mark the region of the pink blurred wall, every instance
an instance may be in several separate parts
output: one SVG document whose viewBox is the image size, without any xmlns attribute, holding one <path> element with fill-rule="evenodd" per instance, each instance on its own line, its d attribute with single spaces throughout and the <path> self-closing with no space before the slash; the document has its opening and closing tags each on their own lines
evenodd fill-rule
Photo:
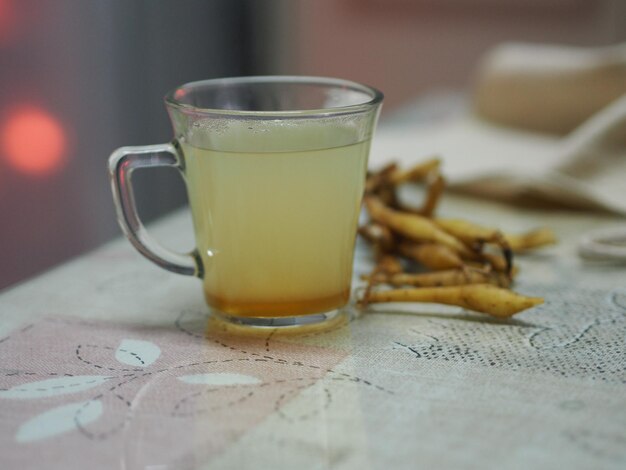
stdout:
<svg viewBox="0 0 626 470">
<path fill-rule="evenodd" d="M 288 28 L 296 41 L 291 49 L 293 69 L 302 74 L 336 76 L 360 81 L 380 88 L 386 95 L 384 111 L 388 112 L 418 94 L 435 89 L 463 89 L 471 84 L 472 71 L 482 54 L 491 47 L 503 41 L 547 42 L 587 46 L 602 45 L 626 40 L 626 0 L 337 0 L 293 1 Z"/>
</svg>

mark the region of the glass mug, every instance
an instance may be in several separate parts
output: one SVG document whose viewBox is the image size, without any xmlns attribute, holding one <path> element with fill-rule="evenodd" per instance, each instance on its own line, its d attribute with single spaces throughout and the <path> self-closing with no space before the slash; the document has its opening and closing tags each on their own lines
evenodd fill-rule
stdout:
<svg viewBox="0 0 626 470">
<path fill-rule="evenodd" d="M 382 93 L 370 87 L 341 79 L 283 76 L 214 79 L 186 84 L 165 95 L 165 103 L 176 135 L 172 143 L 119 148 L 109 157 L 109 170 L 118 220 L 124 233 L 139 252 L 163 268 L 202 279 L 206 301 L 215 314 L 230 321 L 250 326 L 286 326 L 318 323 L 334 317 L 349 303 L 356 232 L 371 140 L 383 98 Z M 139 219 L 134 202 L 131 176 L 136 168 L 167 166 L 179 169 L 186 183 L 197 248 L 187 255 L 170 251 L 151 238 Z"/>
</svg>

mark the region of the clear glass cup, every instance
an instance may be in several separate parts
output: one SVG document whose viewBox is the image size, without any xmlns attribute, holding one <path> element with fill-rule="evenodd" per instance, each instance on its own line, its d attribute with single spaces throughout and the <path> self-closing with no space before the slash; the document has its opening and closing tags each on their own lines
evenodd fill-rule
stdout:
<svg viewBox="0 0 626 470">
<path fill-rule="evenodd" d="M 382 93 L 370 87 L 340 79 L 286 76 L 268 76 L 215 79 L 185 84 L 166 95 L 165 103 L 174 128 L 175 138 L 171 143 L 117 149 L 109 158 L 109 170 L 118 220 L 124 233 L 139 252 L 163 268 L 202 279 L 206 301 L 214 313 L 230 321 L 253 326 L 290 326 L 326 321 L 348 304 L 350 298 L 354 244 L 371 140 L 383 98 Z M 136 168 L 171 166 L 180 170 L 186 183 L 197 248 L 187 255 L 172 252 L 150 237 L 140 220 L 134 203 L 131 176 Z"/>
</svg>

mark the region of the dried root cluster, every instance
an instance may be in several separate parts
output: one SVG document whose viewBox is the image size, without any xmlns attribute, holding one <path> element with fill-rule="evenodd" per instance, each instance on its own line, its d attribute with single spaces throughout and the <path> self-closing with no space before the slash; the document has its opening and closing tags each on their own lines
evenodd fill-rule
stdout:
<svg viewBox="0 0 626 470">
<path fill-rule="evenodd" d="M 425 302 L 453 305 L 499 317 L 508 317 L 542 303 L 543 298 L 523 296 L 512 291 L 510 287 L 518 270 L 513 261 L 513 253 L 529 250 L 555 243 L 555 237 L 551 230 L 544 228 L 518 235 L 509 234 L 464 220 L 439 218 L 435 216 L 435 210 L 445 187 L 445 181 L 440 171 L 440 159 L 432 158 L 403 171 L 393 162 L 377 172 L 368 174 L 365 191 L 364 203 L 370 218 L 368 223 L 359 228 L 359 234 L 369 242 L 375 253 L 376 265 L 372 272 L 364 278 L 369 282 L 361 299 L 362 304 L 381 302 Z M 398 189 L 402 184 L 424 184 L 427 192 L 421 207 L 408 207 L 399 198 Z"/>
</svg>

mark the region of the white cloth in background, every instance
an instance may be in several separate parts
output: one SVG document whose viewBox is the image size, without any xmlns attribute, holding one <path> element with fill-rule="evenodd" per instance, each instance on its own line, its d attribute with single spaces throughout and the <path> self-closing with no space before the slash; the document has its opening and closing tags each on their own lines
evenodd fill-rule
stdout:
<svg viewBox="0 0 626 470">
<path fill-rule="evenodd" d="M 604 210 L 626 215 L 626 96 L 623 96 L 588 120 L 565 138 L 496 126 L 470 114 L 455 118 L 436 125 L 384 129 L 374 137 L 369 166 L 376 168 L 391 160 L 396 160 L 407 166 L 432 155 L 439 155 L 443 161 L 443 171 L 449 183 L 450 188 L 487 197 L 493 200 L 507 200 L 528 197 L 539 198 L 580 209 Z"/>
<path fill-rule="evenodd" d="M 476 113 L 487 120 L 511 127 L 533 131 L 554 133 L 563 136 L 573 131 L 591 117 L 626 93 L 626 43 L 597 47 L 582 47 L 551 44 L 521 43 L 503 43 L 489 50 L 477 65 L 473 80 L 472 103 Z"/>
</svg>

